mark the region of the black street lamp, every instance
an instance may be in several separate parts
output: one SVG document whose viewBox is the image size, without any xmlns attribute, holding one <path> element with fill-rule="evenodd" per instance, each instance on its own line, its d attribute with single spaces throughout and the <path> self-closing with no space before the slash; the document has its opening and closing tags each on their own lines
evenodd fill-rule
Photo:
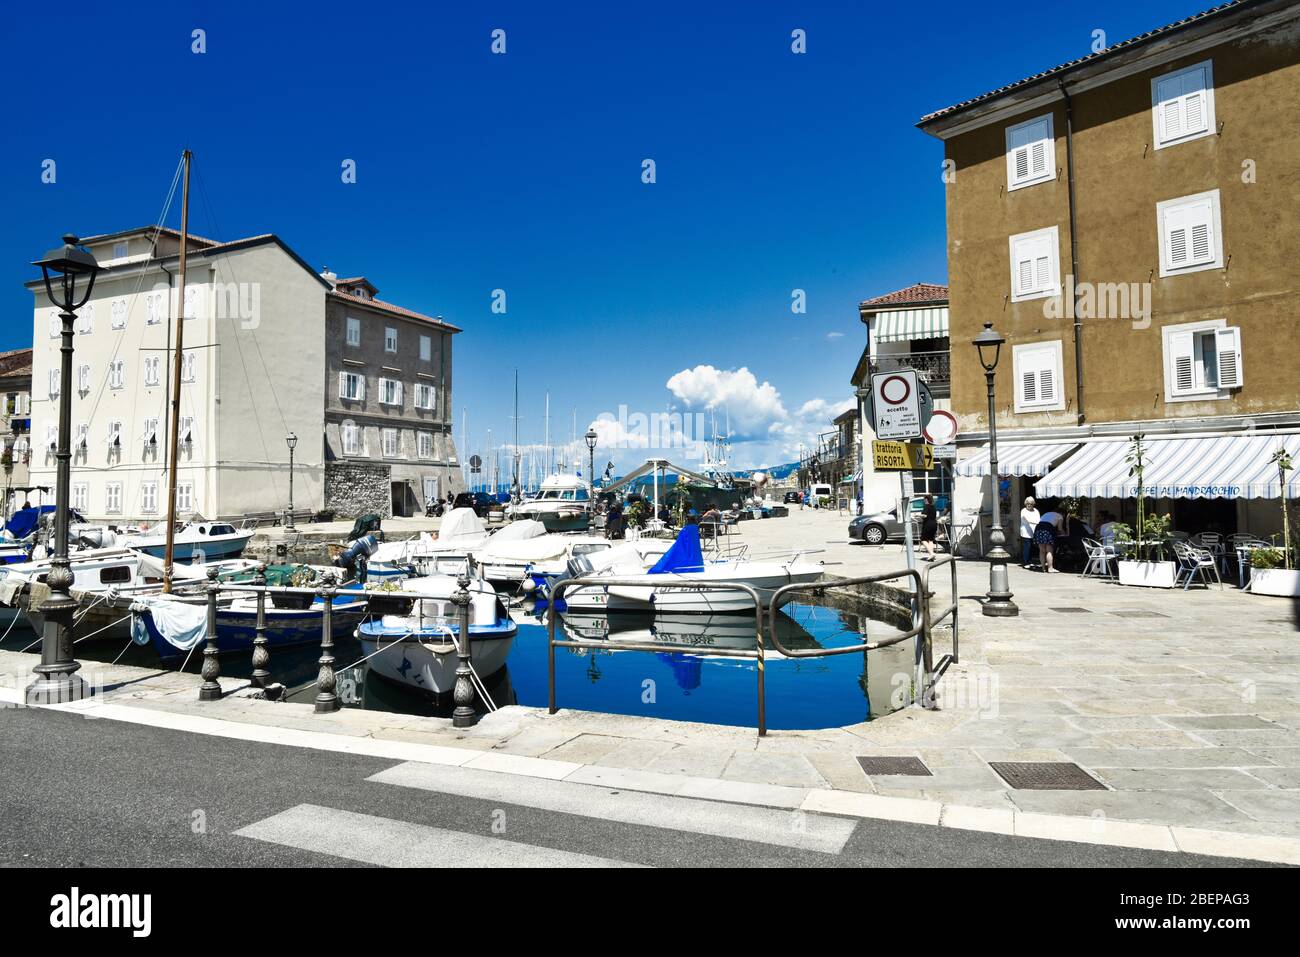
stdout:
<svg viewBox="0 0 1300 957">
<path fill-rule="evenodd" d="M 295 433 L 290 432 L 285 439 L 289 452 L 289 491 L 288 512 L 285 530 L 291 532 L 296 531 L 294 523 L 293 490 L 294 468 L 294 452 L 298 440 Z"/>
<path fill-rule="evenodd" d="M 588 476 L 589 494 L 589 498 L 594 496 L 594 452 L 598 439 L 598 433 L 590 426 L 584 437 L 587 446 L 589 450 L 589 471 Z"/>
<path fill-rule="evenodd" d="M 990 562 L 990 587 L 983 605 L 983 612 L 985 616 L 1006 617 L 1018 616 L 1019 609 L 1011 599 L 1012 593 L 1009 588 L 1008 565 L 1009 555 L 1005 549 L 1006 540 L 1002 525 L 998 469 L 995 402 L 995 372 L 1005 339 L 993 329 L 991 322 L 985 322 L 983 330 L 971 343 L 977 348 L 980 363 L 985 371 L 989 411 L 990 467 L 993 512 L 990 534 L 991 549 L 987 555 Z"/>
<path fill-rule="evenodd" d="M 71 441 L 71 388 L 75 313 L 89 300 L 99 268 L 93 256 L 79 245 L 77 236 L 69 234 L 63 237 L 64 245 L 48 252 L 43 259 L 32 264 L 41 267 L 48 300 L 60 310 L 61 328 L 58 441 L 56 455 L 55 551 L 46 581 L 51 593 L 41 607 L 45 618 L 42 640 L 42 661 L 34 670 L 38 678 L 27 688 L 26 698 L 31 705 L 81 700 L 86 694 L 85 681 L 75 673 L 81 666 L 72 657 L 72 626 L 77 603 L 70 593 L 73 580 L 68 555 Z M 84 293 L 78 298 L 77 280 L 85 280 Z"/>
</svg>

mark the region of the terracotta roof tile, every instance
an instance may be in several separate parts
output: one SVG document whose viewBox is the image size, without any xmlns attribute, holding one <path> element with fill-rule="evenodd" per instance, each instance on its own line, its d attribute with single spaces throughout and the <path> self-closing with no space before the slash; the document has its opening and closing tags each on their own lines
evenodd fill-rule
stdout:
<svg viewBox="0 0 1300 957">
<path fill-rule="evenodd" d="M 1248 6 L 1261 0 L 1232 0 L 1202 12 L 1109 46 L 1098 52 L 1073 60 L 991 91 L 923 116 L 917 125 L 923 127 L 933 121 L 986 101 L 992 100 L 1035 82 L 1063 73 L 1150 41 L 1192 24 L 1237 8 Z"/>
<path fill-rule="evenodd" d="M 946 285 L 927 283 L 917 283 L 912 286 L 861 302 L 860 308 L 865 309 L 882 306 L 946 302 L 949 298 L 949 290 Z"/>
<path fill-rule="evenodd" d="M 361 297 L 335 289 L 328 294 L 344 300 L 365 306 L 369 306 L 398 315 L 427 322 L 457 332 L 462 331 L 457 327 L 440 318 L 427 316 L 378 299 Z"/>
<path fill-rule="evenodd" d="M 32 358 L 33 350 L 28 348 L 0 352 L 0 376 L 12 376 L 30 374 L 32 370 Z"/>
</svg>

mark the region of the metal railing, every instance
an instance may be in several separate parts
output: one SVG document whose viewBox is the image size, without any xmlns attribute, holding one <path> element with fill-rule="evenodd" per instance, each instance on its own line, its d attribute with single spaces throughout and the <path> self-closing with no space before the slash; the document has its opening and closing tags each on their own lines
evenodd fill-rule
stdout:
<svg viewBox="0 0 1300 957">
<path fill-rule="evenodd" d="M 916 641 L 917 687 L 921 689 L 920 704 L 932 707 L 935 678 L 932 667 L 931 634 L 932 621 L 928 607 L 928 568 L 925 575 L 912 568 L 898 571 L 854 578 L 839 578 L 809 583 L 796 583 L 778 587 L 765 607 L 756 589 L 746 583 L 729 581 L 683 583 L 680 587 L 698 592 L 715 591 L 745 592 L 751 599 L 755 613 L 755 649 L 711 648 L 708 654 L 721 657 L 752 659 L 756 661 L 757 707 L 757 727 L 760 738 L 767 733 L 765 664 L 767 652 L 764 630 L 772 648 L 786 658 L 810 658 L 867 652 L 895 645 L 911 639 Z M 878 583 L 909 578 L 911 586 L 911 627 L 885 639 L 832 648 L 788 649 L 781 643 L 776 626 L 776 612 L 795 594 L 808 593 L 822 597 L 828 589 Z M 699 652 L 699 645 L 664 642 L 644 642 L 579 639 L 557 639 L 555 634 L 556 606 L 567 590 L 584 587 L 675 587 L 668 581 L 656 586 L 647 586 L 643 578 L 620 578 L 593 576 L 562 581 L 556 585 L 547 608 L 548 657 L 548 710 L 552 715 L 558 710 L 555 677 L 555 648 L 660 652 L 666 651 Z M 953 604 L 933 621 L 940 621 L 951 613 L 956 623 L 956 579 L 954 566 L 953 581 Z"/>
<path fill-rule="evenodd" d="M 892 371 L 903 369 L 914 369 L 922 380 L 928 383 L 948 383 L 951 377 L 951 366 L 950 353 L 945 351 L 873 356 L 869 358 L 870 371 L 874 373 Z"/>
<path fill-rule="evenodd" d="M 553 715 L 557 712 L 555 674 L 555 648 L 566 648 L 660 652 L 665 651 L 699 651 L 698 646 L 664 642 L 619 642 L 583 640 L 555 640 L 556 606 L 567 590 L 585 586 L 646 586 L 643 578 L 592 576 L 561 581 L 553 589 L 547 610 L 548 657 L 548 712 Z M 766 735 L 765 678 L 765 656 L 763 636 L 763 604 L 757 591 L 750 585 L 738 582 L 690 582 L 680 585 L 693 591 L 743 591 L 751 597 L 755 611 L 755 631 L 756 645 L 754 649 L 710 648 L 710 654 L 726 657 L 755 659 L 757 666 L 757 723 L 760 737 Z"/>
<path fill-rule="evenodd" d="M 925 636 L 926 660 L 925 665 L 929 681 L 924 692 L 932 705 L 934 687 L 950 665 L 959 663 L 959 603 L 956 560 L 954 555 L 948 554 L 938 557 L 921 572 L 921 607 Z M 930 587 L 930 575 L 933 569 L 947 564 L 951 570 L 951 593 L 949 603 L 936 615 L 929 602 L 934 595 Z M 936 667 L 932 660 L 932 643 L 934 627 L 950 616 L 952 621 L 952 653 L 942 658 Z"/>
</svg>

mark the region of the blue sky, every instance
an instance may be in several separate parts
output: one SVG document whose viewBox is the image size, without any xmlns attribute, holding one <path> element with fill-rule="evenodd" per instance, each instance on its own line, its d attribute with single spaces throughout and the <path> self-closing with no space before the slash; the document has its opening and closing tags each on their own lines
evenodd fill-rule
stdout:
<svg viewBox="0 0 1300 957">
<path fill-rule="evenodd" d="M 62 4 L 77 13 L 59 23 L 40 5 L 9 8 L 0 42 L 0 99 L 9 120 L 1 153 L 0 349 L 31 344 L 30 263 L 69 229 L 84 235 L 151 223 L 158 214 L 181 149 L 188 146 L 217 218 L 192 204 L 192 231 L 221 240 L 274 231 L 315 267 L 370 277 L 386 300 L 447 318 L 465 329 L 456 344 L 456 435 L 466 408 L 473 450 L 511 435 L 512 370 L 520 369 L 521 442 L 541 442 L 543 393 L 550 389 L 553 433 L 567 436 L 576 408 L 579 433 L 602 412 L 729 411 L 739 467 L 783 462 L 850 397 L 849 376 L 865 341 L 855 303 L 913 282 L 946 280 L 941 144 L 914 128 L 920 115 L 1087 53 L 1099 28 L 1112 43 L 1206 8 L 1210 0 L 1060 5 L 1033 19 L 1012 15 L 1021 5 L 993 0 L 977 3 L 413 4 L 402 14 L 395 5 L 230 3 Z M 41 184 L 41 162 L 58 161 L 58 183 Z M 491 31 L 506 30 L 506 55 L 491 54 Z M 806 30 L 807 53 L 791 53 L 791 30 Z M 342 160 L 357 161 L 357 183 L 341 183 Z M 193 29 L 206 30 L 207 53 L 191 53 Z M 795 288 L 806 291 L 806 314 L 790 311 Z M 490 309 L 496 288 L 506 290 L 506 314 Z M 656 183 L 641 182 L 646 158 L 655 161 Z M 613 458 L 628 466 L 645 455 L 630 449 Z"/>
</svg>

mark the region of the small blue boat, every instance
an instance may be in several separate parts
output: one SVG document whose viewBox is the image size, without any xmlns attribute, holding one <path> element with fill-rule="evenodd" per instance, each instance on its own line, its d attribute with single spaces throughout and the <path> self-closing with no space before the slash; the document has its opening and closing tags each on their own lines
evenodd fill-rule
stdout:
<svg viewBox="0 0 1300 957">
<path fill-rule="evenodd" d="M 318 598 L 306 609 L 274 608 L 269 601 L 265 611 L 267 650 L 321 643 L 324 601 Z M 256 634 L 256 599 L 249 597 L 237 599 L 230 605 L 219 608 L 217 614 L 217 649 L 219 653 L 251 652 Z M 194 641 L 174 641 L 165 636 L 151 612 L 147 608 L 137 611 L 133 618 L 132 633 L 137 645 L 151 644 L 163 663 L 181 660 L 189 654 Z M 363 599 L 351 597 L 344 590 L 333 601 L 331 616 L 331 635 L 336 640 L 350 634 L 367 614 L 367 602 Z M 196 654 L 202 653 L 206 644 L 206 635 L 198 637 Z M 190 606 L 199 609 L 206 615 L 206 606 L 198 604 Z"/>
</svg>

